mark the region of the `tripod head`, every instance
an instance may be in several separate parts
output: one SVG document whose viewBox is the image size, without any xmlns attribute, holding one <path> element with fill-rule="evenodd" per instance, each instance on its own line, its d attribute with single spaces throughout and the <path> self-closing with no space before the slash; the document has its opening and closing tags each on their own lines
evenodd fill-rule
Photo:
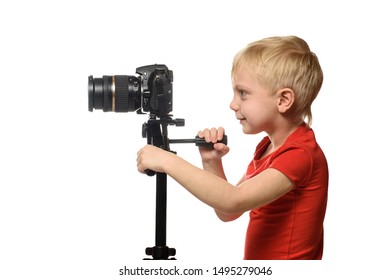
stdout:
<svg viewBox="0 0 390 280">
<path fill-rule="evenodd" d="M 170 152 L 168 133 L 168 128 L 167 130 L 168 125 L 184 126 L 185 122 L 184 119 L 172 119 L 170 115 L 162 118 L 159 118 L 154 115 L 151 115 L 148 121 L 142 125 L 142 137 L 147 139 L 147 144 L 156 146 Z M 149 176 L 155 175 L 155 172 L 151 170 L 146 170 L 145 173 Z"/>
<path fill-rule="evenodd" d="M 167 125 L 185 126 L 185 119 L 172 119 L 170 116 L 169 118 L 163 119 L 150 118 L 147 122 L 143 124 L 142 129 L 142 137 L 147 139 L 147 144 L 153 145 L 161 148 L 167 151 L 171 151 L 169 145 L 171 143 L 194 143 L 196 146 L 203 147 L 213 148 L 214 143 L 207 143 L 204 139 L 197 136 L 192 139 L 169 139 L 168 136 Z M 222 143 L 227 144 L 227 137 L 225 134 L 220 142 L 219 140 L 217 143 Z M 155 175 L 155 171 L 147 170 L 144 172 L 149 176 Z"/>
</svg>

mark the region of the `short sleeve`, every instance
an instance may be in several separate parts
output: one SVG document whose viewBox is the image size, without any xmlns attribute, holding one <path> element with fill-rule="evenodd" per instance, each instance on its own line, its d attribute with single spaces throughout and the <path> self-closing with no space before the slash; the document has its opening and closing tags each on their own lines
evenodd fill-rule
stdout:
<svg viewBox="0 0 390 280">
<path fill-rule="evenodd" d="M 291 147 L 279 151 L 275 154 L 271 164 L 268 168 L 273 168 L 281 172 L 285 175 L 292 181 L 295 186 L 305 185 L 309 179 L 311 175 L 313 167 L 313 160 L 308 151 L 301 147 Z"/>
</svg>

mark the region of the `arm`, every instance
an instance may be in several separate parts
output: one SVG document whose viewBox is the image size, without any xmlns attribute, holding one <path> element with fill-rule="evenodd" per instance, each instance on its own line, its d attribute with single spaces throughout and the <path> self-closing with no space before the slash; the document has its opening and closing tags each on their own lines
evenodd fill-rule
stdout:
<svg viewBox="0 0 390 280">
<path fill-rule="evenodd" d="M 203 169 L 210 172 L 227 181 L 227 180 L 222 163 L 222 157 L 228 153 L 229 149 L 226 145 L 220 144 L 215 144 L 213 149 L 199 148 L 199 150 L 202 160 Z M 224 134 L 224 129 L 221 127 L 217 129 L 207 129 L 198 132 L 198 136 L 205 139 L 206 142 L 211 142 L 215 143 L 219 140 L 221 140 Z M 214 207 L 215 212 L 219 219 L 225 222 L 232 221 L 236 219 L 242 215 L 242 213 L 233 214 L 229 214 L 222 212 Z M 243 181 L 243 177 L 238 184 Z"/>
<path fill-rule="evenodd" d="M 236 187 L 229 183 L 224 179 L 208 171 L 200 169 L 174 154 L 153 146 L 147 145 L 138 152 L 137 165 L 140 172 L 150 169 L 159 172 L 163 172 L 170 176 L 191 193 L 200 200 L 218 211 L 230 216 L 239 215 L 244 212 L 264 205 L 270 203 L 289 191 L 293 188 L 291 181 L 282 173 L 275 169 L 270 168 L 266 170 L 254 177 L 243 182 Z"/>
<path fill-rule="evenodd" d="M 221 210 L 215 209 L 214 209 L 216 214 L 221 221 L 227 222 L 232 221 L 240 217 L 243 213 L 231 214 L 226 213 L 219 211 Z M 243 176 L 237 184 L 237 186 L 241 184 L 244 181 L 245 177 Z"/>
<path fill-rule="evenodd" d="M 220 159 L 216 161 L 206 161 L 204 160 L 202 161 L 203 169 L 221 178 L 226 181 L 228 181 L 227 180 L 223 167 L 221 159 Z M 214 209 L 216 214 L 220 220 L 225 222 L 232 221 L 240 217 L 243 213 L 239 213 L 231 214 L 225 213 L 215 208 Z M 239 181 L 237 185 L 244 181 L 244 177 L 242 177 L 240 181 Z M 223 150 L 224 146 L 220 145 Z M 220 144 L 215 144 L 218 145 Z"/>
<path fill-rule="evenodd" d="M 210 172 L 227 181 L 227 180 L 222 163 L 222 157 L 228 153 L 229 149 L 227 145 L 216 143 L 218 144 L 214 144 L 213 149 L 205 148 L 200 147 L 199 150 L 202 160 L 203 169 Z M 206 142 L 210 142 L 215 143 L 221 140 L 224 135 L 224 130 L 221 126 L 220 128 L 205 129 L 198 132 L 198 136 L 205 139 Z M 219 219 L 225 222 L 231 221 L 236 219 L 242 215 L 242 213 L 232 214 L 228 214 L 214 208 L 216 214 Z M 239 183 L 244 179 L 243 177 Z"/>
</svg>

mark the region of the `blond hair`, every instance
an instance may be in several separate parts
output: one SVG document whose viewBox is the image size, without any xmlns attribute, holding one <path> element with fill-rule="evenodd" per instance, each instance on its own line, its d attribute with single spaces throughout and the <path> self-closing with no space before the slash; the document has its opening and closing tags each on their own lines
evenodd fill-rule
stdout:
<svg viewBox="0 0 390 280">
<path fill-rule="evenodd" d="M 272 37 L 263 39 L 249 44 L 234 57 L 232 69 L 232 77 L 234 80 L 234 75 L 238 67 L 244 65 L 251 71 L 258 82 L 274 93 L 283 88 L 289 88 L 293 90 L 295 94 L 295 100 L 290 113 L 295 122 L 301 122 L 306 118 L 309 125 L 312 123 L 312 118 L 311 105 L 321 88 L 323 80 L 323 73 L 316 55 L 310 49 L 307 43 L 301 38 L 294 36 L 286 36 L 284 37 Z"/>
</svg>

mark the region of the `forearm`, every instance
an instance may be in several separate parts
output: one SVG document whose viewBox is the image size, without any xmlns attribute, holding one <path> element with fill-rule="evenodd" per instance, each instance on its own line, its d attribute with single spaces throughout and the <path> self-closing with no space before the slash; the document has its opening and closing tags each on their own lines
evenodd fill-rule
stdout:
<svg viewBox="0 0 390 280">
<path fill-rule="evenodd" d="M 221 178 L 225 180 L 227 180 L 221 160 L 214 162 L 202 161 L 203 167 L 203 169 L 216 175 Z M 242 213 L 232 214 L 225 213 L 216 208 L 214 208 L 216 214 L 218 218 L 222 221 L 227 222 L 232 221 L 236 219 L 242 215 Z"/>
<path fill-rule="evenodd" d="M 225 180 L 227 180 L 222 163 L 222 160 L 217 160 L 219 161 L 212 162 L 202 161 L 203 169 L 209 172 L 214 174 L 219 177 Z"/>
<path fill-rule="evenodd" d="M 234 209 L 234 199 L 235 187 L 226 181 L 226 178 L 222 168 L 219 168 L 211 170 L 203 170 L 189 163 L 176 155 L 172 155 L 164 167 L 164 172 L 171 177 L 201 201 L 217 210 L 215 211 L 229 212 Z M 218 172 L 216 174 L 212 171 Z"/>
</svg>

